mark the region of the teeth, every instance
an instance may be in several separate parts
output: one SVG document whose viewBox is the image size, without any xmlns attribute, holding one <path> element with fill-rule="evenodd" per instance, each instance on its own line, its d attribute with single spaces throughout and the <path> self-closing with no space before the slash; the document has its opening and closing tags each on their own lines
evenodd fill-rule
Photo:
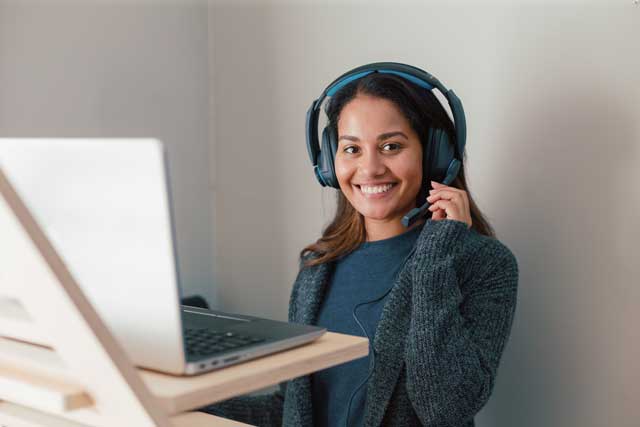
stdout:
<svg viewBox="0 0 640 427">
<path fill-rule="evenodd" d="M 360 187 L 362 192 L 368 194 L 375 194 L 385 192 L 389 190 L 393 185 L 394 184 L 386 184 L 388 185 L 376 186 L 362 186 Z"/>
</svg>

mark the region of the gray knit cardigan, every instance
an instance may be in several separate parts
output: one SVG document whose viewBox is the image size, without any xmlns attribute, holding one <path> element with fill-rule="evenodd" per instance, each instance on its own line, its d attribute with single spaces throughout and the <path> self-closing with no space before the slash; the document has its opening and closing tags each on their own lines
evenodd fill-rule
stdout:
<svg viewBox="0 0 640 427">
<path fill-rule="evenodd" d="M 460 221 L 428 219 L 405 266 L 401 270 L 386 301 L 373 341 L 373 348 L 376 354 L 374 371 L 368 383 L 364 415 L 364 426 L 474 426 L 474 417 L 487 402 L 492 392 L 500 360 L 511 330 L 517 299 L 518 268 L 516 259 L 510 250 L 496 239 L 479 234 Z M 202 409 L 207 412 L 259 426 L 313 426 L 311 376 L 303 376 L 282 384 L 277 392 L 267 395 L 234 398 Z M 332 275 L 334 264 L 330 262 L 313 267 L 301 268 L 293 287 L 289 308 L 289 321 L 314 325 L 323 299 L 324 291 Z"/>
</svg>

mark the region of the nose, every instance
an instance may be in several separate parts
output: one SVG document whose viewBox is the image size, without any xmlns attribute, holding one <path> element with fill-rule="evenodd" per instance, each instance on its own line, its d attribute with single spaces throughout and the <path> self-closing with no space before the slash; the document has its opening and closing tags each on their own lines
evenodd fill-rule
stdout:
<svg viewBox="0 0 640 427">
<path fill-rule="evenodd" d="M 361 157 L 361 161 L 359 166 L 360 172 L 362 176 L 371 177 L 375 177 L 383 175 L 386 171 L 386 166 L 383 158 L 381 154 L 376 150 L 365 150 L 365 154 Z"/>
</svg>

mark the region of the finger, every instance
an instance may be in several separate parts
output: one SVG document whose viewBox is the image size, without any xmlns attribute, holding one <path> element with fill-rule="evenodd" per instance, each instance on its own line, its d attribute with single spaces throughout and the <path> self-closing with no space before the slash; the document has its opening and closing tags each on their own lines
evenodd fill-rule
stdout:
<svg viewBox="0 0 640 427">
<path fill-rule="evenodd" d="M 436 194 L 442 191 L 451 191 L 461 193 L 466 193 L 464 190 L 453 187 L 443 186 L 443 187 L 431 189 L 429 192 L 431 194 Z"/>
<path fill-rule="evenodd" d="M 438 200 L 430 206 L 428 209 L 433 212 L 437 210 L 437 209 L 441 209 L 445 211 L 447 217 L 453 217 L 457 218 L 459 213 L 459 208 L 454 202 L 447 200 Z"/>
<path fill-rule="evenodd" d="M 458 196 L 461 194 L 454 191 L 446 190 L 442 190 L 431 193 L 427 198 L 431 197 L 435 198 L 439 197 L 445 199 L 450 199 Z"/>
<path fill-rule="evenodd" d="M 446 216 L 446 214 L 444 210 L 440 209 L 437 209 L 432 215 L 431 219 L 436 220 L 440 220 L 445 218 Z"/>
<path fill-rule="evenodd" d="M 455 187 L 449 186 L 439 183 L 435 181 L 431 181 L 432 185 L 432 189 L 428 192 L 432 193 L 445 189 L 447 189 L 455 191 L 460 191 L 464 192 L 464 190 L 459 189 Z"/>
<path fill-rule="evenodd" d="M 440 188 L 445 187 L 447 186 L 443 184 L 435 181 L 431 181 L 431 184 L 433 188 Z"/>
<path fill-rule="evenodd" d="M 436 193 L 429 195 L 426 200 L 430 202 L 434 202 L 441 199 L 454 201 L 456 203 L 465 206 L 464 197 L 461 193 L 447 190 L 443 190 Z"/>
<path fill-rule="evenodd" d="M 442 194 L 440 193 L 460 194 L 460 195 L 467 194 L 463 191 L 465 190 L 460 190 L 452 187 L 446 187 L 444 188 L 431 190 L 429 191 L 429 195 Z"/>
<path fill-rule="evenodd" d="M 457 205 L 453 201 L 445 199 L 441 199 L 432 203 L 429 207 L 429 209 L 437 209 L 435 208 L 445 209 L 445 210 L 451 207 L 457 207 Z"/>
<path fill-rule="evenodd" d="M 439 199 L 439 197 L 429 198 L 432 196 L 441 194 L 445 195 L 442 198 L 456 201 L 462 208 L 466 212 L 470 212 L 469 201 L 468 196 L 466 191 L 450 187 L 446 189 L 433 190 L 430 195 L 427 199 L 428 202 L 433 202 Z M 459 199 L 451 195 L 453 194 L 458 195 Z"/>
<path fill-rule="evenodd" d="M 446 217 L 446 211 L 436 204 L 431 204 L 428 208 L 428 210 L 432 212 L 432 214 L 431 218 L 433 219 L 437 219 Z"/>
</svg>

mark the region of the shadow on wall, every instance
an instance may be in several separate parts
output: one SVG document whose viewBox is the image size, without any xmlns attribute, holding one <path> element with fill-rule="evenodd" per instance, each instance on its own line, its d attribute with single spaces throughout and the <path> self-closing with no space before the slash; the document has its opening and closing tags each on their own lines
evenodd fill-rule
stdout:
<svg viewBox="0 0 640 427">
<path fill-rule="evenodd" d="M 216 200 L 217 232 L 215 244 L 219 301 L 216 306 L 227 311 L 237 311 L 282 320 L 286 319 L 288 297 L 291 284 L 279 287 L 279 292 L 274 292 L 274 284 L 283 274 L 283 256 L 277 249 L 283 247 L 283 238 L 286 234 L 286 224 L 277 221 L 284 202 L 281 191 L 277 191 L 280 172 L 276 166 L 280 159 L 273 123 L 281 119 L 273 107 L 274 100 L 278 99 L 276 76 L 270 71 L 276 68 L 274 51 L 275 47 L 270 34 L 270 4 L 240 4 L 221 2 L 212 4 L 210 11 L 210 22 L 214 43 L 214 95 L 216 178 L 217 196 Z"/>
<path fill-rule="evenodd" d="M 500 368 L 494 396 L 477 418 L 478 426 L 507 426 L 536 427 L 546 425 L 583 426 L 615 425 L 622 427 L 637 425 L 637 417 L 632 417 L 632 402 L 638 399 L 637 385 L 631 383 L 634 363 L 629 356 L 637 346 L 628 333 L 632 310 L 630 300 L 640 298 L 640 293 L 634 283 L 640 271 L 632 255 L 632 244 L 639 239 L 640 221 L 637 215 L 640 199 L 630 184 L 639 180 L 633 162 L 640 160 L 637 145 L 640 133 L 629 105 L 629 92 L 622 87 L 616 92 L 606 84 L 612 77 L 594 70 L 591 79 L 574 79 L 583 66 L 579 58 L 575 62 L 554 63 L 553 74 L 543 68 L 532 70 L 524 63 L 512 65 L 510 75 L 520 80 L 521 92 L 509 93 L 502 106 L 505 116 L 502 140 L 515 142 L 499 161 L 506 177 L 518 177 L 500 185 L 508 192 L 503 196 L 504 227 L 499 231 L 513 241 L 520 268 L 520 285 L 517 311 L 511 338 Z M 627 315 L 625 320 L 616 315 L 620 310 Z M 535 46 L 529 52 L 535 57 Z"/>
</svg>

